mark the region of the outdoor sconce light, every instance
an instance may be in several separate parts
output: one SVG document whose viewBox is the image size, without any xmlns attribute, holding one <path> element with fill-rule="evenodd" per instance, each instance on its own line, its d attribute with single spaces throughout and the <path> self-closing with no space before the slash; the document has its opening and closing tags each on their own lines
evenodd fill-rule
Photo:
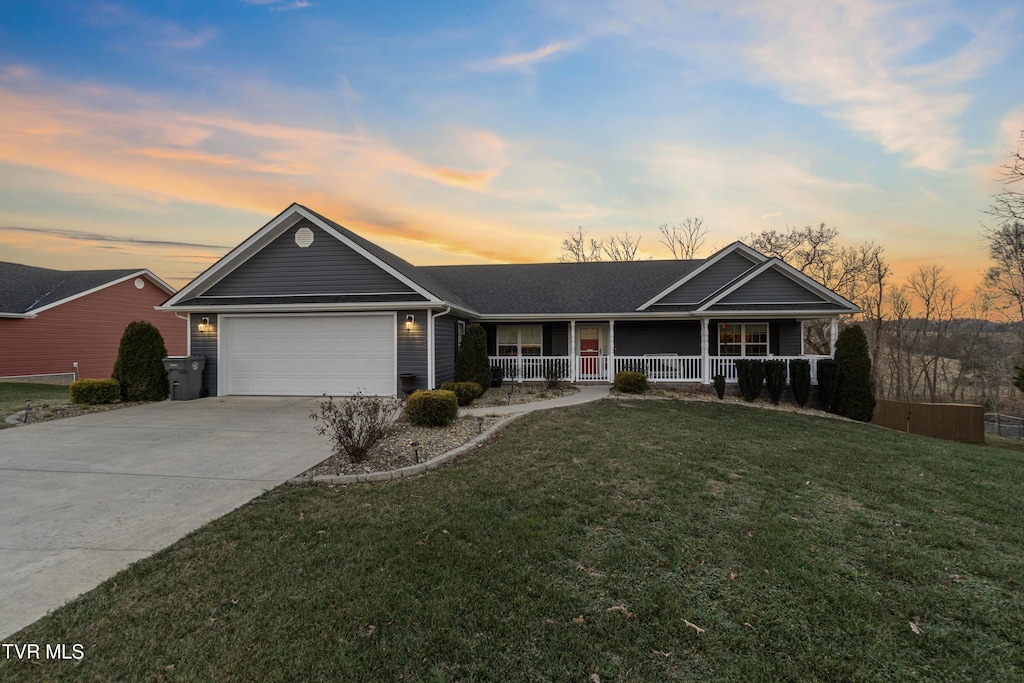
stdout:
<svg viewBox="0 0 1024 683">
<path fill-rule="evenodd" d="M 406 316 L 405 323 L 406 330 L 411 330 L 413 326 L 414 320 L 415 320 L 414 315 L 410 314 Z"/>
<path fill-rule="evenodd" d="M 198 332 L 205 332 L 209 328 L 210 322 L 209 317 L 202 317 L 198 325 Z"/>
</svg>

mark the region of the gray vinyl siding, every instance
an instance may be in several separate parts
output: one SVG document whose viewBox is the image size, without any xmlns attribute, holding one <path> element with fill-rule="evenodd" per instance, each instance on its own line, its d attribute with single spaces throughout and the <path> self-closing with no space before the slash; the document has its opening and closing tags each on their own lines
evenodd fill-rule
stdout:
<svg viewBox="0 0 1024 683">
<path fill-rule="evenodd" d="M 685 304 L 698 303 L 727 284 L 752 268 L 755 264 L 744 256 L 738 253 L 732 253 L 725 256 L 710 267 L 665 296 L 655 304 Z"/>
<path fill-rule="evenodd" d="M 206 391 L 208 396 L 217 396 L 218 342 L 219 321 L 217 314 L 203 314 L 189 313 L 190 345 L 189 354 L 205 356 L 206 360 L 203 375 L 203 387 Z M 201 332 L 197 329 L 202 317 L 209 317 L 211 330 Z"/>
<path fill-rule="evenodd" d="M 455 365 L 457 350 L 457 327 L 458 319 L 451 316 L 443 316 L 435 319 L 435 385 L 439 386 L 446 382 L 454 381 Z"/>
<path fill-rule="evenodd" d="M 767 270 L 721 300 L 719 304 L 802 303 L 824 303 L 824 299 L 819 295 L 775 270 Z"/>
<path fill-rule="evenodd" d="M 303 220 L 289 229 L 206 291 L 201 298 L 214 296 L 233 297 L 241 296 L 248 297 L 323 294 L 383 294 L 408 293 L 407 300 L 424 300 L 422 296 L 413 293 L 412 289 L 340 241 L 308 221 Z M 295 242 L 295 232 L 304 226 L 314 232 L 314 242 L 306 248 L 300 248 Z M 374 301 L 373 296 L 367 296 L 365 301 Z"/>
<path fill-rule="evenodd" d="M 397 344 L 397 357 L 398 375 L 412 373 L 416 375 L 414 387 L 418 389 L 427 389 L 428 362 L 426 311 L 422 310 L 414 311 L 397 311 L 396 322 L 398 327 Z M 413 314 L 415 318 L 412 331 L 406 329 L 406 316 Z M 403 397 L 400 376 L 396 381 L 396 396 Z"/>
<path fill-rule="evenodd" d="M 785 356 L 797 356 L 801 354 L 802 338 L 802 328 L 801 321 L 797 320 L 784 320 L 778 322 L 778 355 Z"/>
<path fill-rule="evenodd" d="M 614 330 L 615 344 L 615 356 L 642 356 L 646 354 L 675 354 L 683 356 L 693 356 L 700 355 L 700 321 L 688 322 L 673 321 L 669 322 L 651 321 L 625 322 L 616 322 Z"/>
</svg>

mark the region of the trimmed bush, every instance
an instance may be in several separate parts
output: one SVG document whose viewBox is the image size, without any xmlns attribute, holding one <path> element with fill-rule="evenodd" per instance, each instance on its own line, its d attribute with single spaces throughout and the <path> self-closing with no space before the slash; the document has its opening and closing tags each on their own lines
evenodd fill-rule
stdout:
<svg viewBox="0 0 1024 683">
<path fill-rule="evenodd" d="M 395 398 L 358 395 L 341 399 L 335 405 L 333 397 L 328 397 L 319 403 L 319 412 L 313 411 L 308 416 L 319 424 L 314 428 L 318 434 L 328 436 L 333 453 L 345 452 L 353 463 L 363 462 L 371 449 L 393 431 L 396 421 L 401 413 L 402 402 Z"/>
<path fill-rule="evenodd" d="M 490 388 L 498 388 L 502 386 L 505 376 L 503 368 L 498 365 L 492 365 L 490 369 L 491 373 L 491 380 L 489 384 Z"/>
<path fill-rule="evenodd" d="M 722 374 L 718 374 L 713 377 L 713 384 L 716 393 L 719 399 L 724 399 L 726 384 L 726 377 Z"/>
<path fill-rule="evenodd" d="M 839 364 L 834 359 L 818 359 L 817 364 L 818 394 L 820 409 L 830 412 L 835 412 L 839 372 L 840 372 Z"/>
<path fill-rule="evenodd" d="M 858 326 L 851 326 L 841 331 L 836 341 L 835 359 L 840 368 L 837 385 L 836 412 L 848 418 L 865 422 L 871 421 L 876 403 L 874 393 L 871 362 L 868 341 L 864 330 Z"/>
<path fill-rule="evenodd" d="M 794 398 L 799 407 L 803 408 L 808 401 L 811 389 L 811 367 L 809 359 L 794 359 L 789 361 L 790 383 Z"/>
<path fill-rule="evenodd" d="M 639 394 L 646 392 L 648 385 L 648 381 L 646 375 L 640 372 L 626 371 L 620 371 L 615 374 L 614 379 L 614 389 L 622 393 Z"/>
<path fill-rule="evenodd" d="M 459 406 L 467 406 L 482 395 L 484 390 L 477 382 L 448 382 L 441 385 L 440 389 L 453 392 L 455 395 Z"/>
<path fill-rule="evenodd" d="M 417 426 L 434 427 L 448 426 L 454 423 L 458 415 L 458 404 L 455 392 L 443 390 L 432 390 L 428 391 L 418 391 L 409 396 L 405 403 L 405 415 L 409 423 Z"/>
<path fill-rule="evenodd" d="M 786 384 L 786 362 L 781 360 L 765 360 L 763 364 L 766 385 L 770 400 L 774 405 L 778 405 Z"/>
<path fill-rule="evenodd" d="M 128 401 L 159 401 L 169 397 L 169 382 L 162 360 L 168 354 L 161 334 L 155 326 L 145 321 L 135 321 L 128 324 L 121 338 L 118 353 L 111 377 L 119 382 L 122 399 Z"/>
<path fill-rule="evenodd" d="M 757 399 L 761 392 L 764 381 L 764 369 L 763 362 L 759 359 L 737 359 L 735 362 L 738 383 L 740 391 L 746 401 L 751 402 Z"/>
<path fill-rule="evenodd" d="M 462 339 L 456 358 L 454 377 L 455 382 L 475 382 L 482 387 L 489 386 L 492 380 L 491 367 L 487 352 L 486 332 L 479 324 L 469 324 Z"/>
<path fill-rule="evenodd" d="M 72 383 L 69 388 L 70 396 L 73 403 L 90 405 L 115 403 L 121 401 L 121 392 L 119 384 L 116 379 L 82 379 Z"/>
</svg>

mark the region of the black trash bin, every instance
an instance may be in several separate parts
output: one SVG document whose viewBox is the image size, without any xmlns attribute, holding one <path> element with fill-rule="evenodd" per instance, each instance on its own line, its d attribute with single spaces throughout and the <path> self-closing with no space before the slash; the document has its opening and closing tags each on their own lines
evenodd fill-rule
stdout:
<svg viewBox="0 0 1024 683">
<path fill-rule="evenodd" d="M 201 397 L 203 371 L 205 367 L 205 356 L 187 356 L 183 357 L 167 357 L 162 360 L 169 379 L 171 400 L 192 400 Z"/>
</svg>

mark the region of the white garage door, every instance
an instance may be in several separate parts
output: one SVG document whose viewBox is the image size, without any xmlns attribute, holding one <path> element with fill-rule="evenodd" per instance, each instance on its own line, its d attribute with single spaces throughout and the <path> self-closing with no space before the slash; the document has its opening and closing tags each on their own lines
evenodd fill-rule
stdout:
<svg viewBox="0 0 1024 683">
<path fill-rule="evenodd" d="M 396 324 L 394 314 L 380 315 L 289 316 L 224 316 L 220 318 L 219 393 L 223 395 L 283 395 L 288 396 L 351 395 L 357 392 L 370 395 L 393 395 L 396 391 L 396 361 L 395 354 Z"/>
</svg>

